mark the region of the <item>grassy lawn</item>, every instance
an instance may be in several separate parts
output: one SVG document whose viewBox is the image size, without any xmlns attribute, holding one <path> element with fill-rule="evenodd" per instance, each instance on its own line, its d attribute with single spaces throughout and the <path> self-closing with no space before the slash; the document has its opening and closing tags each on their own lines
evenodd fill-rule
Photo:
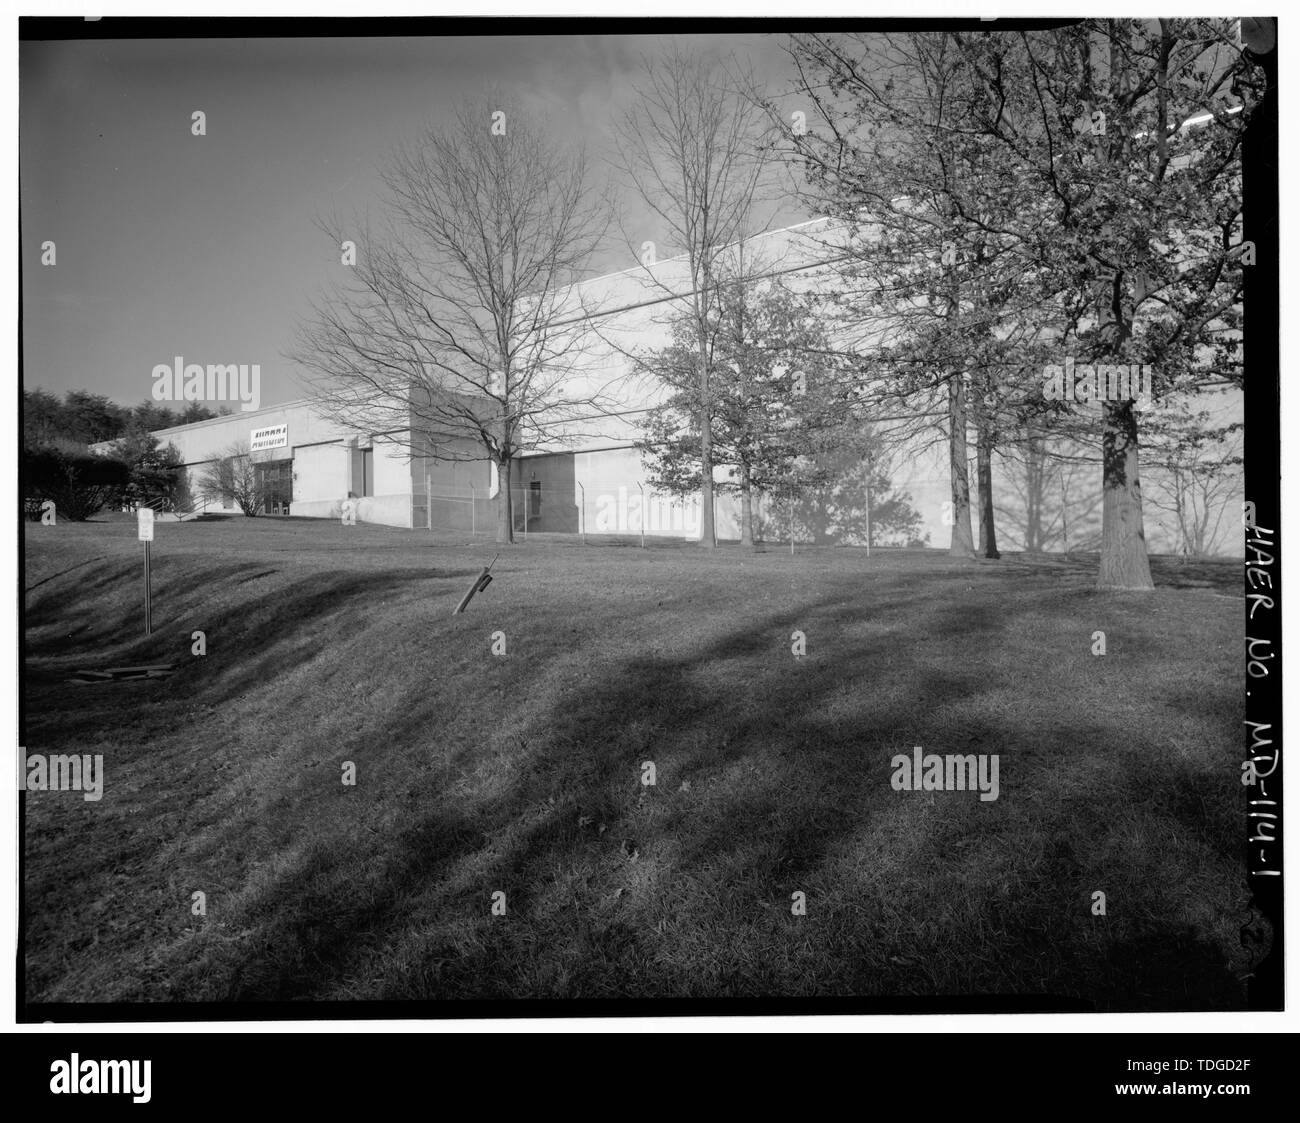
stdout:
<svg viewBox="0 0 1300 1123">
<path fill-rule="evenodd" d="M 416 999 L 534 997 L 1051 995 L 1108 1010 L 1243 1008 L 1242 625 L 1240 566 L 1155 560 L 1156 593 L 1095 592 L 1096 559 L 953 563 L 940 551 L 766 550 L 588 545 L 556 536 L 501 550 L 493 584 L 458 618 L 450 610 L 495 550 L 388 528 L 267 519 L 160 524 L 154 546 L 154 636 L 141 635 L 141 552 L 132 519 L 106 515 L 93 524 L 26 525 L 26 751 L 104 755 L 107 784 L 99 803 L 68 792 L 28 792 L 25 818 L 26 1000 L 34 1002 Z M 1001 796 L 893 790 L 890 759 L 919 745 L 928 752 L 999 754 Z M 88 686 L 67 683 L 76 668 L 174 662 L 171 679 Z M 206 632 L 207 656 L 190 655 L 192 631 Z M 807 656 L 791 655 L 792 631 L 806 633 Z M 1093 632 L 1106 632 L 1107 654 L 1092 655 Z M 807 915 L 791 915 L 794 892 L 806 894 Z M 206 894 L 206 917 L 191 914 L 194 892 Z M 1106 893 L 1106 916 L 1091 914 L 1096 890 Z M 356 785 L 342 784 L 343 762 L 355 762 Z M 654 762 L 657 784 L 641 784 L 644 761 Z M 506 655 L 491 654 L 495 631 L 505 633 Z M 505 893 L 506 915 L 492 915 L 494 892 Z"/>
</svg>

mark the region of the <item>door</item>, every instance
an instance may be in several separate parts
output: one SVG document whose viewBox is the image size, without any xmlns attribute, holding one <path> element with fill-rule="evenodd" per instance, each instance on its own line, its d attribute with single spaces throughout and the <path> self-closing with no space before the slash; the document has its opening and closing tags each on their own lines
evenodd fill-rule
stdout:
<svg viewBox="0 0 1300 1123">
<path fill-rule="evenodd" d="M 262 509 L 265 514 L 289 515 L 292 498 L 292 460 L 274 462 L 255 465 Z"/>
</svg>

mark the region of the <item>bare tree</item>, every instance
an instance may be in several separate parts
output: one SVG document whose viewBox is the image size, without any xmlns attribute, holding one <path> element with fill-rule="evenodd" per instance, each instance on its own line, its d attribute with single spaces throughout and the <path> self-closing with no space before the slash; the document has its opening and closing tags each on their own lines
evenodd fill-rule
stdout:
<svg viewBox="0 0 1300 1123">
<path fill-rule="evenodd" d="M 497 541 L 514 542 L 510 473 L 513 458 L 607 411 L 609 402 L 586 373 L 590 333 L 577 282 L 608 228 L 605 200 L 589 186 L 586 152 L 564 147 L 516 105 L 500 97 L 462 102 L 445 128 L 428 131 L 421 143 L 400 149 L 383 174 L 387 195 L 381 232 L 348 230 L 336 220 L 319 223 L 340 244 L 355 242 L 352 282 L 315 306 L 313 319 L 301 328 L 295 359 L 308 369 L 325 411 L 341 423 L 404 447 L 409 456 L 490 462 L 497 474 Z"/>
<path fill-rule="evenodd" d="M 701 546 L 715 547 L 712 427 L 714 407 L 710 390 L 710 301 L 725 250 L 755 231 L 753 210 L 761 195 L 765 166 L 759 155 L 763 114 L 724 72 L 707 59 L 686 54 L 674 41 L 662 58 L 644 60 L 645 82 L 637 88 L 638 101 L 617 126 L 615 163 L 663 227 L 675 250 L 684 255 L 688 273 L 688 286 L 689 316 L 695 327 L 699 387 L 700 435 Z M 657 284 L 645 256 L 640 257 L 652 282 Z"/>
<path fill-rule="evenodd" d="M 1227 516 L 1230 520 L 1239 511 L 1244 488 L 1241 470 L 1240 425 L 1234 424 L 1215 429 L 1209 425 L 1205 413 L 1198 416 L 1185 415 L 1179 418 L 1170 437 L 1153 451 L 1154 459 L 1147 465 L 1151 485 L 1145 496 L 1153 507 L 1172 516 L 1178 551 L 1184 558 L 1200 559 L 1211 555 Z"/>
<path fill-rule="evenodd" d="M 204 465 L 199 475 L 198 493 L 208 500 L 234 501 L 245 516 L 254 517 L 261 512 L 266 498 L 263 477 L 258 472 L 248 444 L 234 443 L 222 450 L 217 459 Z"/>
<path fill-rule="evenodd" d="M 1099 510 L 1102 498 L 1100 489 L 1088 485 L 1094 480 L 1097 458 L 1088 454 L 1089 445 L 1054 426 L 1036 422 L 1026 428 L 1027 436 L 1000 449 L 999 457 L 1002 498 L 996 509 L 1013 547 L 1032 554 L 1046 553 L 1051 542 L 1059 539 L 1061 551 L 1068 554 L 1073 549 L 1086 549 L 1100 544 Z"/>
</svg>

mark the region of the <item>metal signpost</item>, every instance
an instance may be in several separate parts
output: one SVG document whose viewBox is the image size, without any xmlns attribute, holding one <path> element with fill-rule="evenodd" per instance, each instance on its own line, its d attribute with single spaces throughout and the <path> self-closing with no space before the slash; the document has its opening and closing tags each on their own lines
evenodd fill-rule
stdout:
<svg viewBox="0 0 1300 1123">
<path fill-rule="evenodd" d="M 144 543 L 144 631 L 146 636 L 151 635 L 151 545 L 154 535 L 154 511 L 147 507 L 139 507 L 138 512 L 138 539 Z"/>
</svg>

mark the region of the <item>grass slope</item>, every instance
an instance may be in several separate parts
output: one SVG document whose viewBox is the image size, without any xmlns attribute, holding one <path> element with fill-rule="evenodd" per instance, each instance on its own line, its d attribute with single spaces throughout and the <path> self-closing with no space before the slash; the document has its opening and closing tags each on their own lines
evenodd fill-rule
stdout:
<svg viewBox="0 0 1300 1123">
<path fill-rule="evenodd" d="M 955 563 L 938 551 L 883 552 L 602 548 L 540 537 L 502 552 L 493 583 L 459 618 L 449 612 L 494 548 L 447 544 L 420 532 L 263 518 L 159 525 L 155 545 L 154 636 L 140 635 L 140 551 L 131 522 L 113 516 L 89 525 L 26 526 L 26 751 L 104 754 L 107 783 L 100 803 L 69 793 L 27 793 L 25 841 L 27 1001 L 167 1001 L 509 997 L 1048 994 L 1110 1010 L 1242 1007 L 1242 617 L 1238 566 L 1181 567 L 1157 560 L 1155 594 L 1104 594 L 1092 589 L 1095 561 Z M 1001 798 L 892 790 L 890 757 L 917 744 L 930 753 L 999 753 Z M 179 667 L 167 681 L 69 686 L 74 669 L 158 661 Z M 207 656 L 190 655 L 192 631 L 206 632 Z M 791 655 L 792 631 L 807 634 L 807 656 Z M 1092 916 L 1093 891 L 1106 892 L 1107 915 Z M 793 892 L 806 893 L 807 916 L 791 915 Z M 1090 654 L 1096 630 L 1107 633 L 1107 655 Z M 207 916 L 191 914 L 193 892 L 206 893 Z M 642 762 L 655 762 L 657 785 L 642 785 Z M 506 893 L 506 915 L 491 915 L 493 892 Z M 341 783 L 343 762 L 356 763 L 356 786 Z M 494 631 L 505 633 L 506 655 L 490 653 Z"/>
</svg>

